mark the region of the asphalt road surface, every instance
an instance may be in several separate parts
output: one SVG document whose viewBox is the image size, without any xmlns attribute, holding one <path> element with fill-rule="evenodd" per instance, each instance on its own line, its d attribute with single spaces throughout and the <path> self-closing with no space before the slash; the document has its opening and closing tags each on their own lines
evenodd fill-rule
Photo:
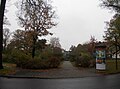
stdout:
<svg viewBox="0 0 120 89">
<path fill-rule="evenodd" d="M 5 78 L 1 77 L 0 80 L 0 89 L 120 89 L 120 74 L 118 74 L 114 75 L 103 76 L 97 77 L 89 77 L 79 78 L 63 79 L 27 79 L 17 78 L 19 79 L 15 78 Z"/>
</svg>

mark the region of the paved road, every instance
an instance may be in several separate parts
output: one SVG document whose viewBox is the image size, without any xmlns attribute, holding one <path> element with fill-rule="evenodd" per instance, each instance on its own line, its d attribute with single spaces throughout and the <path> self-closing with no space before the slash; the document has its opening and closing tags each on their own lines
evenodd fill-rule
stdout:
<svg viewBox="0 0 120 89">
<path fill-rule="evenodd" d="M 64 79 L 23 79 L 19 78 L 21 79 L 9 78 L 0 78 L 0 89 L 120 89 L 120 74 L 115 75 L 104 76 L 96 77 L 90 77 L 80 78 Z"/>
</svg>

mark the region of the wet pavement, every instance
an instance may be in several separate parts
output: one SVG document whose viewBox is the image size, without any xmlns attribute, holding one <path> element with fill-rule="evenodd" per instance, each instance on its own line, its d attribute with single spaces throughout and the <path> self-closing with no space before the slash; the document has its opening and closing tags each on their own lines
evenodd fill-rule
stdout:
<svg viewBox="0 0 120 89">
<path fill-rule="evenodd" d="M 77 78 L 61 79 L 27 79 L 23 78 L 25 79 L 21 78 L 20 79 L 16 78 L 0 78 L 0 89 L 120 89 L 120 74 L 115 74 L 117 75 L 109 75 L 105 76 L 93 77 Z"/>
<path fill-rule="evenodd" d="M 27 70 L 19 69 L 15 75 L 11 75 L 8 77 L 0 77 L 0 89 L 120 89 L 120 74 L 108 75 L 101 75 L 96 73 L 94 68 L 79 68 L 73 67 L 71 63 L 69 61 L 65 61 L 61 66 L 59 69 L 41 70 Z"/>
<path fill-rule="evenodd" d="M 9 76 L 18 77 L 28 77 L 43 78 L 76 78 L 85 77 L 89 77 L 100 76 L 100 74 L 97 74 L 95 70 L 95 68 L 79 68 L 75 67 L 68 61 L 64 61 L 62 65 L 61 64 L 60 68 L 56 69 L 42 70 L 29 70 L 23 69 L 25 70 L 21 69 L 17 70 L 16 74 L 15 75 L 11 75 Z"/>
</svg>

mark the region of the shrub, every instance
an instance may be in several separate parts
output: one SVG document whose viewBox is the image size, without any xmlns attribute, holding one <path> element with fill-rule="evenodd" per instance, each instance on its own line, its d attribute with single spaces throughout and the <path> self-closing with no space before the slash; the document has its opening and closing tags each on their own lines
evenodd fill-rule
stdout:
<svg viewBox="0 0 120 89">
<path fill-rule="evenodd" d="M 62 57 L 63 56 L 62 49 L 58 47 L 54 47 L 53 50 L 53 56 L 60 57 Z"/>
<path fill-rule="evenodd" d="M 16 63 L 18 60 L 23 58 L 24 59 L 23 57 L 28 56 L 26 55 L 21 51 L 15 49 L 13 50 L 12 50 L 9 52 L 4 53 L 3 56 L 3 62 L 14 63 Z"/>
<path fill-rule="evenodd" d="M 53 52 L 51 47 L 47 47 L 41 52 L 40 56 L 41 54 L 41 59 L 45 59 L 45 60 L 49 58 L 53 55 Z"/>
<path fill-rule="evenodd" d="M 56 68 L 60 65 L 60 60 L 55 57 L 51 57 L 51 58 L 47 60 L 39 59 L 35 59 L 23 60 L 25 61 L 21 60 L 19 61 L 21 62 L 17 63 L 17 66 L 25 69 L 43 69 Z M 19 64 L 21 65 L 18 65 Z"/>
<path fill-rule="evenodd" d="M 75 63 L 76 66 L 79 67 L 90 67 L 91 63 L 91 60 L 93 60 L 92 56 L 88 54 L 82 54 L 80 57 L 76 58 Z"/>
<path fill-rule="evenodd" d="M 56 49 L 57 52 L 53 51 L 52 48 L 48 47 L 42 52 L 40 53 L 42 54 L 35 56 L 34 60 L 31 56 L 32 55 L 26 54 L 23 52 L 19 50 L 15 49 L 10 52 L 8 53 L 10 54 L 4 54 L 3 57 L 4 57 L 4 61 L 9 62 L 16 63 L 16 66 L 21 68 L 28 69 L 44 69 L 53 68 L 57 68 L 60 64 L 62 59 L 62 55 L 60 50 Z"/>
<path fill-rule="evenodd" d="M 40 59 L 34 58 L 35 59 L 29 58 L 30 59 L 26 58 L 28 59 L 23 58 L 25 59 L 20 59 L 19 62 L 18 60 L 16 64 L 18 65 L 16 66 L 24 69 L 44 69 L 48 68 L 48 64 L 46 64 L 47 62 L 43 60 L 42 60 L 39 58 Z"/>
<path fill-rule="evenodd" d="M 3 58 L 3 62 L 12 63 L 14 61 L 11 60 L 11 56 L 7 54 L 3 54 L 2 56 Z"/>
<path fill-rule="evenodd" d="M 51 58 L 47 60 L 49 67 L 50 68 L 55 68 L 59 67 L 59 66 L 61 62 L 60 60 L 62 60 L 56 57 L 51 57 Z"/>
<path fill-rule="evenodd" d="M 30 61 L 30 56 L 22 53 L 18 55 L 16 55 L 16 63 L 17 67 L 21 67 L 22 69 L 26 64 L 27 66 L 29 59 Z"/>
<path fill-rule="evenodd" d="M 18 59 L 16 61 L 17 67 L 23 68 L 26 69 L 45 69 L 52 68 L 56 68 L 60 65 L 60 61 L 61 62 L 59 58 L 55 57 L 51 57 L 48 59 L 43 59 L 36 57 L 33 59 L 29 56 L 24 54 L 19 55 L 16 59 Z"/>
<path fill-rule="evenodd" d="M 74 55 L 70 55 L 69 60 L 70 58 L 70 62 L 74 62 L 76 60 L 76 56 Z"/>
<path fill-rule="evenodd" d="M 28 60 L 27 64 L 22 67 L 22 68 L 29 69 L 40 69 L 47 68 L 44 66 L 47 66 L 43 63 L 46 63 L 39 59 L 31 59 L 29 60 Z"/>
</svg>

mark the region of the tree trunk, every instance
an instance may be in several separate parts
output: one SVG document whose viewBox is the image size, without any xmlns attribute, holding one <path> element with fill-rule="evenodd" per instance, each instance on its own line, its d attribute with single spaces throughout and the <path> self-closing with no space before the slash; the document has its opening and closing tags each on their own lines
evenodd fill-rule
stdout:
<svg viewBox="0 0 120 89">
<path fill-rule="evenodd" d="M 35 52 L 36 42 L 36 38 L 37 37 L 33 36 L 33 41 L 32 52 L 32 56 L 33 60 L 35 56 Z"/>
<path fill-rule="evenodd" d="M 116 54 L 116 71 L 118 68 L 117 58 L 118 59 L 117 57 L 118 53 L 117 48 L 117 44 L 118 42 L 116 37 L 115 36 L 115 40 L 116 46 L 115 44 Z"/>
<path fill-rule="evenodd" d="M 4 12 L 5 8 L 6 0 L 1 0 L 0 7 L 0 69 L 3 69 L 2 61 L 2 57 L 3 45 L 3 24 Z"/>
</svg>

